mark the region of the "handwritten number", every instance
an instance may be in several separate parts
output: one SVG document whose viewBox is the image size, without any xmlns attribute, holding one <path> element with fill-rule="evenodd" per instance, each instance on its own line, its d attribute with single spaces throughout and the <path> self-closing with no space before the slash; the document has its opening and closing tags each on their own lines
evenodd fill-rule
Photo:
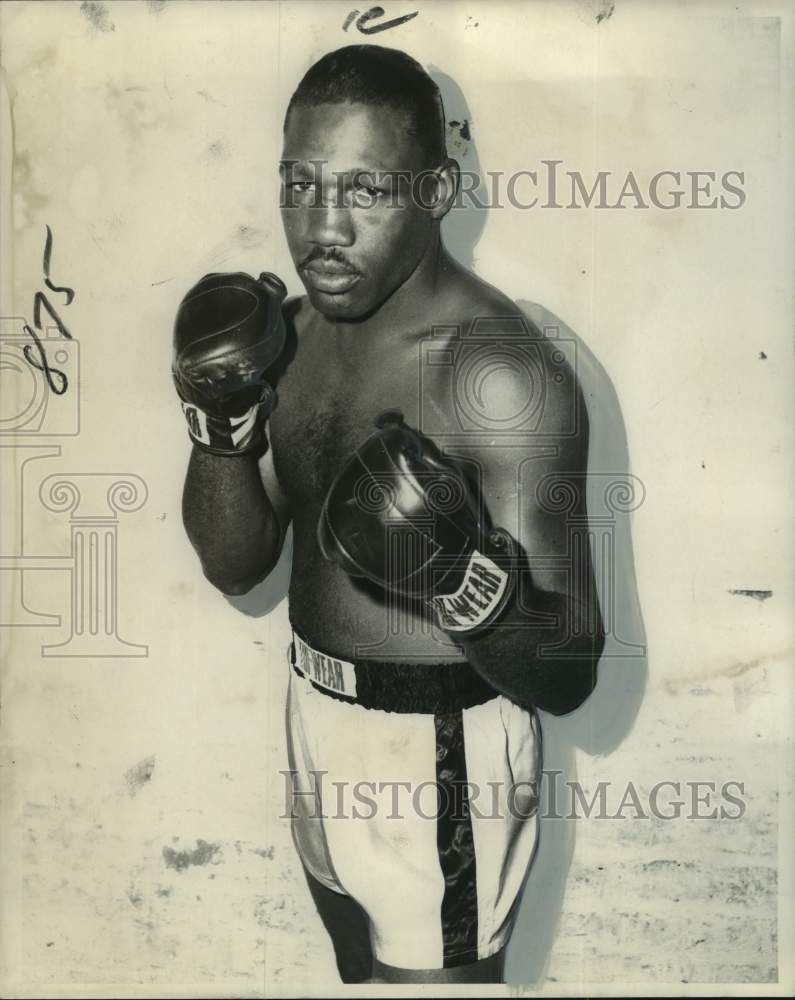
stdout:
<svg viewBox="0 0 795 1000">
<path fill-rule="evenodd" d="M 50 263 L 52 251 L 53 239 L 52 232 L 48 224 L 46 227 L 46 236 L 44 253 L 43 258 L 43 270 L 45 283 L 48 289 L 56 293 L 62 293 L 66 295 L 66 306 L 70 305 L 74 298 L 75 294 L 74 290 L 69 287 L 55 286 L 50 279 Z"/>
<path fill-rule="evenodd" d="M 358 10 L 352 10 L 348 15 L 343 25 L 342 31 L 347 31 L 350 25 L 361 12 Z"/>
<path fill-rule="evenodd" d="M 66 374 L 59 369 L 50 367 L 43 345 L 37 333 L 26 323 L 24 329 L 33 339 L 35 344 L 27 344 L 23 347 L 23 353 L 26 359 L 31 366 L 44 373 L 50 388 L 56 395 L 62 395 L 68 387 L 68 380 Z M 33 355 L 33 349 L 34 345 L 39 355 L 39 361 Z"/>
<path fill-rule="evenodd" d="M 38 290 L 34 297 L 34 306 L 33 315 L 35 330 L 26 323 L 24 329 L 34 343 L 24 345 L 22 353 L 30 366 L 43 373 L 52 392 L 58 395 L 64 394 L 69 385 L 66 373 L 49 365 L 44 346 L 36 330 L 42 331 L 41 312 L 43 307 L 54 322 L 60 334 L 67 339 L 73 339 L 71 334 L 44 293 Z M 53 243 L 52 231 L 47 224 L 43 261 L 44 283 L 51 292 L 66 295 L 66 307 L 72 302 L 75 296 L 74 290 L 68 287 L 57 286 L 50 280 L 50 267 Z"/>
<path fill-rule="evenodd" d="M 343 31 L 346 31 L 357 15 L 356 26 L 361 33 L 368 35 L 385 31 L 403 24 L 417 16 L 419 11 L 404 15 L 382 23 L 372 25 L 368 23 L 384 16 L 386 10 L 379 6 L 374 6 L 362 14 L 357 10 L 351 11 L 343 25 Z"/>
<path fill-rule="evenodd" d="M 38 330 L 42 330 L 41 317 L 41 306 L 43 305 L 55 323 L 58 329 L 60 334 L 68 339 L 73 339 L 71 334 L 65 326 L 45 295 L 41 292 L 36 292 L 34 299 L 34 324 Z"/>
</svg>

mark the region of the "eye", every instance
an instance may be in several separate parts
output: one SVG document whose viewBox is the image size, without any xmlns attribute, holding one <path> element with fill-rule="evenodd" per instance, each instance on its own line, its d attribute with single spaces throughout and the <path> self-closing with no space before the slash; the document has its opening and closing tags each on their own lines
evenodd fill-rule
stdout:
<svg viewBox="0 0 795 1000">
<path fill-rule="evenodd" d="M 312 182 L 308 181 L 296 181 L 286 184 L 287 188 L 298 193 L 307 193 L 314 189 L 316 185 Z"/>
<path fill-rule="evenodd" d="M 360 194 L 371 201 L 377 200 L 383 197 L 386 193 L 385 189 L 363 183 L 356 183 L 355 188 L 357 194 Z"/>
</svg>

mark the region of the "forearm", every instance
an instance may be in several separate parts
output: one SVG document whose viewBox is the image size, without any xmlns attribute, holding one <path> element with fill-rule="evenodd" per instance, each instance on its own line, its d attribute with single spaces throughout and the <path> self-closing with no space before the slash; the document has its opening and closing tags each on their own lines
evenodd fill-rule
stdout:
<svg viewBox="0 0 795 1000">
<path fill-rule="evenodd" d="M 255 453 L 230 456 L 216 455 L 194 446 L 187 471 L 182 501 L 183 521 L 187 534 L 200 559 L 205 576 L 221 591 L 228 594 L 243 594 L 270 573 L 278 560 L 283 539 L 283 529 L 264 490 Z"/>
<path fill-rule="evenodd" d="M 596 683 L 597 664 L 603 648 L 604 634 L 597 605 L 588 610 L 579 602 L 563 594 L 524 588 L 520 600 L 514 600 L 497 623 L 490 628 L 469 638 L 459 637 L 458 641 L 472 666 L 491 684 L 517 704 L 537 707 L 556 715 L 562 715 L 574 710 L 588 697 Z M 538 624 L 528 607 L 551 617 L 555 624 Z"/>
</svg>

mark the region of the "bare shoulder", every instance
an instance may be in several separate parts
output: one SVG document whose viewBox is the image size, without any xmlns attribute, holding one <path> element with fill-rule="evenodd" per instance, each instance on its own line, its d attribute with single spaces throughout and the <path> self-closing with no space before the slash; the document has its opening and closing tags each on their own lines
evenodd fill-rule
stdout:
<svg viewBox="0 0 795 1000">
<path fill-rule="evenodd" d="M 468 382 L 486 420 L 503 427 L 516 423 L 516 430 L 555 437 L 576 437 L 587 430 L 587 418 L 581 391 L 576 375 L 574 345 L 554 330 L 543 330 L 515 303 L 496 288 L 476 279 L 468 285 L 462 299 L 462 317 L 453 336 L 460 342 L 461 379 Z"/>
</svg>

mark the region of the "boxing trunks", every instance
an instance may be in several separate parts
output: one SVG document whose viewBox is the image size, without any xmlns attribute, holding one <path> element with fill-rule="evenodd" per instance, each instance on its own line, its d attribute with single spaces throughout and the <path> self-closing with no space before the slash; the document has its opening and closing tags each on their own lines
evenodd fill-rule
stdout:
<svg viewBox="0 0 795 1000">
<path fill-rule="evenodd" d="M 495 954 L 507 942 L 520 893 L 536 847 L 538 791 L 540 776 L 540 728 L 536 713 L 520 708 L 488 686 L 467 663 L 419 664 L 340 659 L 313 648 L 294 632 L 289 654 L 291 672 L 287 716 L 290 769 L 286 776 L 287 814 L 291 816 L 294 842 L 306 870 L 325 887 L 354 898 L 369 916 L 374 955 L 384 964 L 410 969 L 436 969 L 468 964 Z"/>
</svg>

